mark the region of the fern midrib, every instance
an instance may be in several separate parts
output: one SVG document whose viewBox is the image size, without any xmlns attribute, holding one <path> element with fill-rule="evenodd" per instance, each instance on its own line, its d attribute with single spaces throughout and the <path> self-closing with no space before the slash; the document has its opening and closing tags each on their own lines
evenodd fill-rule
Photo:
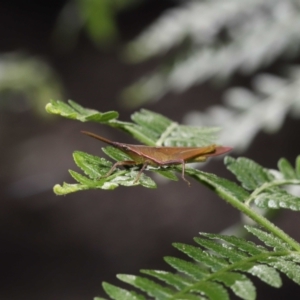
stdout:
<svg viewBox="0 0 300 300">
<path fill-rule="evenodd" d="M 203 282 L 211 281 L 215 279 L 215 281 L 218 281 L 218 276 L 222 275 L 223 273 L 225 274 L 230 271 L 239 271 L 239 267 L 241 267 L 246 264 L 252 262 L 256 262 L 256 261 L 261 264 L 266 264 L 266 262 L 260 262 L 262 263 L 258 262 L 266 258 L 282 256 L 286 256 L 294 252 L 290 251 L 279 251 L 277 252 L 264 252 L 245 259 L 241 261 L 235 262 L 229 266 L 223 268 L 207 276 L 203 276 L 205 277 L 199 281 L 198 282 L 183 289 L 179 292 L 173 295 L 169 300 L 175 299 L 185 294 L 190 292 L 191 290 L 196 289 Z M 240 271 L 246 272 L 246 270 L 242 270 Z"/>
<path fill-rule="evenodd" d="M 237 208 L 246 215 L 253 220 L 258 224 L 265 228 L 268 231 L 272 233 L 279 238 L 284 241 L 289 245 L 296 250 L 300 252 L 300 244 L 293 239 L 293 238 L 288 235 L 282 230 L 275 225 L 267 219 L 261 215 L 254 211 L 247 205 L 241 202 L 237 199 L 228 194 L 224 193 L 223 198 L 224 199 L 232 205 Z"/>
<path fill-rule="evenodd" d="M 300 244 L 282 230 L 276 226 L 271 222 L 263 216 L 254 211 L 247 205 L 243 202 L 238 199 L 233 193 L 228 192 L 228 190 L 221 185 L 215 182 L 209 178 L 210 174 L 206 174 L 205 172 L 194 169 L 186 169 L 186 173 L 190 174 L 201 182 L 205 183 L 219 195 L 220 197 L 246 215 L 251 219 L 271 233 L 277 237 L 284 241 L 294 249 L 300 253 Z M 283 180 L 278 182 L 282 183 L 281 184 L 289 182 L 294 182 L 294 180 Z"/>
</svg>

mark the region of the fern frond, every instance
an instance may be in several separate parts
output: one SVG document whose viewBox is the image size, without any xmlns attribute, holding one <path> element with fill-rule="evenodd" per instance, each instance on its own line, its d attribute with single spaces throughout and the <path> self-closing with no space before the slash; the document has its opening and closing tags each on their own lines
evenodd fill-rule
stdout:
<svg viewBox="0 0 300 300">
<path fill-rule="evenodd" d="M 258 278 L 267 284 L 274 287 L 280 287 L 282 282 L 278 271 L 285 274 L 294 281 L 299 284 L 299 253 L 292 250 L 289 246 L 271 234 L 267 234 L 261 230 L 248 226 L 247 229 L 252 233 L 259 237 L 266 246 L 260 246 L 240 238 L 215 234 L 209 234 L 201 233 L 202 237 L 194 239 L 200 247 L 177 243 L 173 244 L 176 248 L 191 258 L 192 260 L 179 259 L 175 257 L 166 257 L 165 261 L 175 269 L 176 273 L 156 270 L 141 270 L 142 273 L 151 277 L 159 281 L 154 281 L 145 277 L 130 275 L 118 275 L 119 279 L 133 286 L 148 295 L 149 299 L 169 300 L 174 299 L 205 299 L 218 300 L 229 299 L 228 288 L 241 299 L 252 300 L 256 299 L 256 291 L 249 274 Z M 114 293 L 127 293 L 114 286 Z M 114 299 L 121 299 L 114 296 L 112 292 L 107 293 Z M 107 290 L 107 282 L 103 285 Z M 127 298 L 130 299 L 141 299 L 139 298 Z"/>
<path fill-rule="evenodd" d="M 140 271 L 146 276 L 124 275 L 117 276 L 120 280 L 134 287 L 140 292 L 131 291 L 106 283 L 102 285 L 111 299 L 125 299 L 142 300 L 151 298 L 160 300 L 181 299 L 191 300 L 202 299 L 220 300 L 229 299 L 228 289 L 242 299 L 251 300 L 256 298 L 256 291 L 249 274 L 258 278 L 273 287 L 280 287 L 282 283 L 279 272 L 283 273 L 300 286 L 300 245 L 280 229 L 253 210 L 250 204 L 253 202 L 257 205 L 270 208 L 284 207 L 299 210 L 299 198 L 282 189 L 286 185 L 300 185 L 299 173 L 300 167 L 300 155 L 296 160 L 295 169 L 286 159 L 281 159 L 278 164 L 279 171 L 269 170 L 248 159 L 227 157 L 225 161 L 226 167 L 240 180 L 241 186 L 224 178 L 191 168 L 186 168 L 186 173 L 202 183 L 213 189 L 215 193 L 263 227 L 264 230 L 258 228 L 247 226 L 247 230 L 261 241 L 264 245 L 257 245 L 240 238 L 214 234 L 204 234 L 194 239 L 198 246 L 175 243 L 174 247 L 188 256 L 188 260 L 175 257 L 165 257 L 165 261 L 174 269 L 176 273 L 154 270 L 144 270 Z M 54 112 L 83 121 L 90 117 L 95 121 L 130 131 L 133 136 L 146 137 L 151 140 L 158 137 L 154 142 L 163 144 L 170 138 L 176 140 L 176 136 L 172 136 L 173 130 L 182 130 L 177 141 L 179 144 L 187 129 L 176 124 L 163 116 L 144 110 L 133 116 L 134 123 L 126 123 L 117 120 L 115 114 L 111 117 L 102 119 L 105 113 L 85 109 L 72 104 L 71 108 L 66 104 L 55 103 L 67 113 L 63 113 L 57 108 Z M 74 153 L 74 161 L 82 169 L 86 176 L 70 170 L 71 175 L 79 184 L 72 185 L 56 186 L 56 192 L 64 194 L 78 190 L 97 188 L 106 189 L 113 189 L 120 185 L 131 186 L 138 184 L 135 180 L 137 173 L 134 167 L 128 170 L 117 170 L 105 178 L 99 178 L 111 168 L 112 162 L 78 151 Z M 115 160 L 127 160 L 126 154 L 113 147 L 105 147 L 105 153 Z M 143 174 L 138 183 L 146 187 L 155 187 L 155 183 Z M 195 128 L 191 134 L 198 133 L 200 129 Z M 211 129 L 204 129 L 207 134 Z"/>
<path fill-rule="evenodd" d="M 195 126 L 204 126 L 217 125 L 223 128 L 220 136 L 220 140 L 225 141 L 240 151 L 246 149 L 257 133 L 261 130 L 268 133 L 274 133 L 280 129 L 286 117 L 290 113 L 293 117 L 300 118 L 300 96 L 299 92 L 300 76 L 300 70 L 299 66 L 293 68 L 289 68 L 287 77 L 284 78 L 268 74 L 263 74 L 256 77 L 254 81 L 253 90 L 238 87 L 229 89 L 225 95 L 225 103 L 223 106 L 219 105 L 213 106 L 203 113 L 195 111 L 189 113 L 185 116 L 186 122 Z"/>
<path fill-rule="evenodd" d="M 297 30 L 299 23 L 299 6 L 297 2 L 289 0 L 266 1 L 260 0 L 251 1 L 225 0 L 215 0 L 206 2 L 188 1 L 183 5 L 164 14 L 157 22 L 134 41 L 129 44 L 127 52 L 131 59 L 139 61 L 164 52 L 188 40 L 189 51 L 186 55 L 176 60 L 173 66 L 163 67 L 152 75 L 145 77 L 124 91 L 124 97 L 128 103 L 141 103 L 160 97 L 169 91 L 182 92 L 193 85 L 211 78 L 226 79 L 238 70 L 249 74 L 261 67 L 269 64 L 283 54 L 292 56 L 299 52 L 300 36 Z M 221 31 L 226 32 L 226 41 L 219 36 Z"/>
<path fill-rule="evenodd" d="M 237 25 L 244 27 L 246 22 L 258 23 L 262 19 L 272 12 L 277 10 L 282 1 L 275 1 L 270 0 L 266 1 L 259 0 L 242 2 L 235 0 L 230 0 L 224 1 L 217 0 L 208 2 L 186 1 L 180 6 L 169 10 L 138 36 L 134 41 L 130 42 L 126 49 L 127 57 L 133 62 L 144 60 L 156 55 L 162 54 L 181 43 L 187 38 L 191 39 L 194 47 L 199 47 L 206 44 L 211 44 L 214 40 L 218 39 L 218 33 L 224 28 L 231 30 Z M 280 16 L 272 14 L 268 19 L 269 22 L 279 22 Z M 288 1 L 287 7 L 292 4 Z"/>
<path fill-rule="evenodd" d="M 295 169 L 285 159 L 281 159 L 278 164 L 279 169 L 278 173 L 264 168 L 250 159 L 242 158 L 235 159 L 230 157 L 225 158 L 226 166 L 237 178 L 241 182 L 242 188 L 234 183 L 211 174 L 197 172 L 192 169 L 186 169 L 186 173 L 201 181 L 205 176 L 205 182 L 231 197 L 235 198 L 239 201 L 248 205 L 252 202 L 262 208 L 285 208 L 295 210 L 300 210 L 300 198 L 280 188 L 286 185 L 300 185 L 299 173 L 300 157 L 296 161 Z M 47 107 L 50 112 L 81 121 L 93 121 L 98 122 L 128 131 L 135 137 L 150 144 L 158 145 L 193 146 L 210 143 L 215 139 L 217 128 L 192 128 L 180 125 L 161 115 L 145 110 L 132 114 L 133 123 L 117 121 L 118 114 L 115 112 L 101 113 L 94 110 L 84 108 L 74 102 L 65 103 L 53 100 Z M 112 190 L 119 186 L 133 186 L 139 184 L 148 188 L 155 188 L 156 184 L 151 178 L 142 174 L 140 181 L 136 182 L 137 171 L 133 168 L 126 170 L 117 169 L 114 173 L 107 177 L 103 178 L 108 172 L 112 166 L 112 162 L 78 151 L 73 153 L 76 165 L 83 170 L 85 176 L 74 171 L 70 171 L 71 176 L 79 183 L 73 184 L 56 185 L 53 190 L 58 194 L 65 194 L 81 190 L 92 189 L 103 189 Z M 125 153 L 113 147 L 107 147 L 102 150 L 115 161 L 131 160 Z M 172 180 L 178 180 L 172 170 L 149 167 L 148 170 L 152 170 Z"/>
<path fill-rule="evenodd" d="M 287 185 L 300 185 L 300 155 L 296 160 L 295 168 L 285 159 L 281 159 L 278 164 L 279 171 L 268 170 L 251 160 L 244 158 L 235 159 L 230 157 L 225 158 L 225 164 L 241 183 L 242 187 L 232 182 L 214 175 L 186 168 L 186 173 L 212 187 L 225 199 L 231 198 L 238 202 L 244 203 L 248 206 L 253 202 L 260 208 L 285 208 L 293 210 L 300 210 L 300 198 L 281 188 Z M 143 110 L 132 115 L 133 123 L 119 121 L 117 112 L 101 113 L 95 110 L 86 109 L 72 101 L 68 104 L 58 101 L 52 101 L 47 107 L 48 111 L 65 117 L 84 121 L 92 121 L 119 128 L 131 133 L 135 137 L 151 145 L 195 146 L 206 145 L 213 142 L 216 136 L 217 128 L 193 128 L 180 125 L 165 117 L 151 111 Z M 74 171 L 70 171 L 71 176 L 79 183 L 73 184 L 56 185 L 53 190 L 58 194 L 65 194 L 81 190 L 92 189 L 114 189 L 119 186 L 133 186 L 139 184 L 148 188 L 155 188 L 156 184 L 151 178 L 142 174 L 138 183 L 136 179 L 138 170 L 134 168 L 123 170 L 118 169 L 108 177 L 102 177 L 111 170 L 112 164 L 103 158 L 99 158 L 82 152 L 74 152 L 74 159 L 78 167 L 83 170 L 85 176 Z M 125 161 L 131 159 L 125 153 L 113 147 L 107 147 L 102 150 L 115 161 Z M 148 167 L 148 169 L 156 172 L 172 180 L 178 179 L 171 169 Z M 174 168 L 180 170 L 180 166 Z"/>
</svg>

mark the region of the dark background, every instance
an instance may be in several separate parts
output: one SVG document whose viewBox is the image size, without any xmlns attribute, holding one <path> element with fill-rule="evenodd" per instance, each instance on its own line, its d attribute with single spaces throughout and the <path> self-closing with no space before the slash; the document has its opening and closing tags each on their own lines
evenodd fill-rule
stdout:
<svg viewBox="0 0 300 300">
<path fill-rule="evenodd" d="M 34 114 L 30 110 L 17 113 L 5 109 L 0 112 L 1 165 L 0 172 L 0 263 L 0 299 L 11 300 L 19 299 L 74 300 L 91 299 L 95 296 L 103 294 L 101 281 L 116 283 L 115 274 L 120 273 L 137 274 L 139 269 L 168 269 L 162 258 L 166 255 L 181 255 L 171 246 L 172 242 L 192 243 L 192 237 L 197 235 L 199 231 L 217 233 L 239 221 L 240 217 L 236 211 L 215 196 L 206 188 L 193 183 L 189 189 L 183 181 L 163 183 L 159 182 L 158 190 L 148 190 L 140 187 L 132 188 L 120 188 L 115 191 L 89 191 L 57 197 L 51 189 L 55 183 L 72 182 L 67 169 L 76 169 L 72 157 L 72 151 L 79 150 L 100 155 L 102 144 L 79 134 L 82 129 L 95 132 L 113 140 L 133 142 L 128 137 L 121 133 L 100 125 L 86 124 L 55 117 L 42 118 Z M 66 99 L 72 99 L 81 104 L 101 111 L 119 110 L 121 120 L 128 120 L 133 111 L 125 108 L 118 99 L 121 90 L 158 64 L 160 59 L 155 59 L 139 65 L 130 65 L 121 61 L 119 54 L 123 46 L 167 8 L 175 4 L 171 1 L 147 1 L 131 10 L 119 14 L 117 20 L 120 32 L 119 40 L 111 48 L 99 49 L 82 33 L 75 48 L 60 53 L 53 44 L 51 36 L 56 18 L 63 5 L 63 1 L 0 1 L 0 51 L 4 53 L 18 51 L 42 58 L 53 67 L 63 83 Z M 299 142 L 294 138 L 300 134 L 298 120 L 287 119 L 284 126 L 278 134 L 272 136 L 260 133 L 244 155 L 253 159 L 267 167 L 275 168 L 278 158 L 285 155 L 292 163 L 299 152 Z M 214 90 L 208 83 L 194 88 L 181 95 L 168 94 L 163 100 L 146 106 L 179 122 L 185 113 L 192 109 L 201 110 L 221 101 L 222 89 Z M 297 299 L 295 293 L 300 289 L 288 281 L 281 290 L 267 288 L 262 284 L 258 284 L 258 299 Z M 276 223 L 298 240 L 300 236 L 296 213 L 286 212 L 277 217 Z M 218 159 L 203 168 L 228 178 L 232 178 Z M 236 76 L 229 85 L 248 84 L 250 78 Z"/>
</svg>

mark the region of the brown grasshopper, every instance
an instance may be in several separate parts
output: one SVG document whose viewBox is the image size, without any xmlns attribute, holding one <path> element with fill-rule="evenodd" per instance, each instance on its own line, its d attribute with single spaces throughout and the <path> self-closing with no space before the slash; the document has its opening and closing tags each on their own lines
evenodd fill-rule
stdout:
<svg viewBox="0 0 300 300">
<path fill-rule="evenodd" d="M 190 182 L 185 177 L 185 163 L 200 162 L 206 161 L 208 157 L 221 155 L 230 151 L 233 148 L 213 145 L 211 145 L 204 147 L 176 147 L 154 146 L 137 145 L 115 142 L 90 132 L 84 131 L 80 131 L 83 133 L 110 145 L 120 150 L 129 156 L 132 160 L 119 161 L 115 163 L 104 177 L 110 176 L 118 166 L 138 165 L 142 165 L 142 166 L 134 182 L 138 182 L 142 173 L 148 165 L 155 166 L 159 166 L 182 165 L 182 179 L 190 185 Z"/>
</svg>

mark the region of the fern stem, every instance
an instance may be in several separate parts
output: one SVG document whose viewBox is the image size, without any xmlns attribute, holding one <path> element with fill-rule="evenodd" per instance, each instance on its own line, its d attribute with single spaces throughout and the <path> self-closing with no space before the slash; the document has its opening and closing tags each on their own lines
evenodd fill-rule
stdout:
<svg viewBox="0 0 300 300">
<path fill-rule="evenodd" d="M 215 175 L 203 172 L 198 170 L 192 169 L 186 169 L 186 173 L 187 173 L 206 185 L 227 202 L 249 217 L 251 219 L 264 228 L 268 231 L 272 233 L 279 238 L 284 241 L 297 251 L 300 252 L 300 244 L 282 230 L 276 226 L 271 222 L 263 216 L 259 214 L 246 204 L 239 199 L 238 199 L 233 190 L 231 190 L 226 184 L 228 181 Z"/>
<path fill-rule="evenodd" d="M 224 194 L 222 198 L 232 205 L 233 206 L 238 209 L 254 221 L 279 238 L 284 241 L 297 251 L 300 252 L 300 244 L 273 223 L 271 222 L 263 216 L 259 214 L 250 207 L 247 205 L 231 197 L 227 197 L 229 196 Z"/>
</svg>

